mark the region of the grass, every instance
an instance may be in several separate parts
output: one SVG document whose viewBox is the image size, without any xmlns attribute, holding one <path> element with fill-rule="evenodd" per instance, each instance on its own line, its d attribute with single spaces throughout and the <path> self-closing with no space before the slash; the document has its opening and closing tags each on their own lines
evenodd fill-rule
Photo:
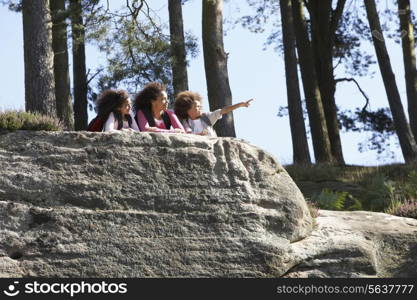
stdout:
<svg viewBox="0 0 417 300">
<path fill-rule="evenodd" d="M 0 113 L 0 129 L 7 130 L 31 130 L 38 131 L 36 130 L 55 131 L 59 131 L 63 130 L 63 126 L 59 119 L 54 117 L 38 114 L 40 113 L 34 113 L 19 111 L 5 111 Z"/>
<path fill-rule="evenodd" d="M 308 201 L 315 204 L 318 208 L 336 210 L 366 210 L 390 213 L 396 215 L 417 218 L 417 163 L 413 164 L 397 164 L 374 167 L 353 166 L 313 165 L 308 167 L 304 166 L 289 165 L 284 167 L 298 185 Z"/>
</svg>

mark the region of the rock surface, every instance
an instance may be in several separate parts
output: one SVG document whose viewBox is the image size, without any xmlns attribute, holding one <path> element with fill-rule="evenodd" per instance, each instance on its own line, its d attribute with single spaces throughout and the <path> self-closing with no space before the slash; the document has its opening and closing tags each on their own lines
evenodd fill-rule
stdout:
<svg viewBox="0 0 417 300">
<path fill-rule="evenodd" d="M 260 149 L 236 139 L 149 133 L 97 133 L 75 132 L 55 133 L 21 132 L 0 132 L 0 277 L 308 277 L 417 277 L 417 220 L 395 217 L 381 213 L 320 211 L 320 215 L 313 223 L 303 197 L 298 188 L 283 168 L 271 156 Z"/>
<path fill-rule="evenodd" d="M 287 173 L 271 156 L 260 149 L 239 140 L 230 138 L 210 138 L 177 134 L 135 133 L 97 133 L 75 132 L 55 133 L 18 131 L 20 132 L 0 132 L 0 276 L 85 277 L 251 277 L 280 276 L 287 271 L 282 259 L 292 243 L 308 236 L 312 229 L 312 220 L 302 194 Z"/>
<path fill-rule="evenodd" d="M 353 212 L 320 211 L 320 215 L 317 219 L 317 226 L 309 237 L 298 242 L 291 244 L 291 249 L 288 255 L 290 263 L 288 272 L 282 277 L 345 277 L 417 277 L 417 219 L 403 218 L 381 213 L 359 211 Z"/>
</svg>

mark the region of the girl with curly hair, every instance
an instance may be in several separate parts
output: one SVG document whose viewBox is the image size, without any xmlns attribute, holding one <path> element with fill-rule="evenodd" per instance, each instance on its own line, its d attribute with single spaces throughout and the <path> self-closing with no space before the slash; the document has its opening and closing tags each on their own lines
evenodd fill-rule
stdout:
<svg viewBox="0 0 417 300">
<path fill-rule="evenodd" d="M 135 99 L 134 107 L 136 114 L 138 124 L 141 131 L 143 131 L 177 133 L 185 133 L 183 126 L 173 111 L 167 109 L 168 105 L 166 89 L 163 84 L 157 82 L 153 82 L 146 85 L 138 94 Z"/>
<path fill-rule="evenodd" d="M 215 137 L 217 136 L 212 126 L 220 119 L 221 119 L 223 114 L 226 114 L 240 107 L 248 107 L 253 100 L 252 99 L 218 109 L 212 112 L 203 112 L 201 103 L 203 98 L 197 93 L 190 91 L 183 91 L 177 95 L 174 104 L 174 110 L 187 132 L 190 133 Z"/>
<path fill-rule="evenodd" d="M 105 90 L 98 99 L 96 103 L 98 112 L 97 117 L 104 122 L 103 130 L 104 132 L 120 130 L 125 131 L 140 131 L 135 120 L 131 115 L 131 104 L 129 96 L 127 92 L 123 90 Z"/>
</svg>

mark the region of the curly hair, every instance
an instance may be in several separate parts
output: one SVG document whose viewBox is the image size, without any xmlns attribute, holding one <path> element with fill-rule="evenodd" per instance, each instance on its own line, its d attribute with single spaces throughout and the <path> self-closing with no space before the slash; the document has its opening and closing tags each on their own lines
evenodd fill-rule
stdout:
<svg viewBox="0 0 417 300">
<path fill-rule="evenodd" d="M 150 111 L 151 109 L 151 105 L 152 101 L 156 100 L 162 93 L 162 92 L 166 91 L 166 87 L 164 84 L 157 82 L 153 82 L 149 83 L 136 95 L 133 106 L 135 111 L 142 110 L 146 109 Z"/>
<path fill-rule="evenodd" d="M 102 93 L 99 97 L 96 102 L 97 112 L 97 116 L 103 120 L 107 120 L 107 119 L 112 111 L 119 122 L 119 125 L 123 121 L 123 117 L 118 109 L 129 100 L 129 94 L 124 90 L 114 90 L 110 89 L 102 92 Z M 130 124 L 131 123 L 130 116 L 126 116 Z"/>
<path fill-rule="evenodd" d="M 174 106 L 174 111 L 177 116 L 181 119 L 186 120 L 184 119 L 188 119 L 188 115 L 187 111 L 192 108 L 193 104 L 198 101 L 201 102 L 202 100 L 202 96 L 197 93 L 190 91 L 183 91 L 178 94 L 175 99 Z"/>
</svg>

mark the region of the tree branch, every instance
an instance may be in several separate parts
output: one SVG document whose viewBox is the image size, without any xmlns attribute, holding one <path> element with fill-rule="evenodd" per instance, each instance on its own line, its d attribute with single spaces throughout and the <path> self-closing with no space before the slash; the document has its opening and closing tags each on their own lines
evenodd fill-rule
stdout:
<svg viewBox="0 0 417 300">
<path fill-rule="evenodd" d="M 336 70 L 336 69 L 341 63 L 344 57 L 342 56 L 341 56 L 338 61 L 336 65 L 333 67 L 333 71 Z"/>
<path fill-rule="evenodd" d="M 331 17 L 330 30 L 330 36 L 334 36 L 336 32 L 339 22 L 342 16 L 343 12 L 346 2 L 346 0 L 338 0 L 336 9 L 334 10 Z"/>
<path fill-rule="evenodd" d="M 87 80 L 87 85 L 99 74 L 103 71 L 103 69 L 99 69 L 97 72 L 88 79 Z M 91 70 L 89 68 L 86 75 L 87 79 L 88 77 L 88 76 Z"/>
<path fill-rule="evenodd" d="M 335 80 L 336 85 L 339 82 L 346 81 L 350 82 L 353 81 L 355 83 L 359 90 L 366 100 L 365 106 L 362 108 L 362 112 L 364 112 L 369 104 L 369 98 L 366 94 L 362 89 L 358 83 L 354 78 L 339 78 Z"/>
</svg>

